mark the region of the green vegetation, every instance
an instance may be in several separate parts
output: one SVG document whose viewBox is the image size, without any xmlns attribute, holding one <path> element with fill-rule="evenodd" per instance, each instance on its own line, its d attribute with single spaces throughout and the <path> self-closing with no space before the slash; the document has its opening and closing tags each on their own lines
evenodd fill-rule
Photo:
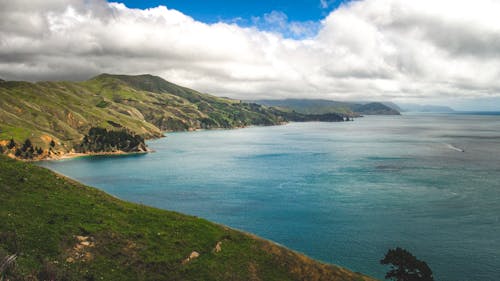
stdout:
<svg viewBox="0 0 500 281">
<path fill-rule="evenodd" d="M 313 121 L 324 122 L 339 122 L 346 121 L 342 115 L 336 113 L 314 114 L 304 114 L 298 113 L 294 111 L 289 111 L 282 109 L 280 109 L 284 112 L 280 113 L 288 120 L 298 122 L 309 122 Z"/>
<path fill-rule="evenodd" d="M 111 103 L 104 100 L 99 101 L 96 105 L 96 106 L 100 108 L 105 108 L 111 104 Z"/>
<path fill-rule="evenodd" d="M 10 139 L 5 147 L 0 144 L 0 154 L 14 154 L 17 158 L 28 159 L 38 159 L 46 155 L 46 152 L 41 148 L 33 145 L 30 139 L 26 139 L 22 145 L 15 143 L 14 139 Z"/>
<path fill-rule="evenodd" d="M 356 112 L 361 114 L 370 115 L 400 115 L 400 113 L 396 110 L 382 103 L 378 102 L 370 102 L 372 103 L 352 105 L 352 109 Z"/>
<path fill-rule="evenodd" d="M 87 187 L 29 163 L 13 160 L 0 155 L 0 248 L 0 275 L 9 280 L 303 280 L 374 280 L 333 265 L 322 264 L 272 243 L 198 218 L 121 201 L 93 188 Z"/>
<path fill-rule="evenodd" d="M 145 138 L 161 137 L 163 131 L 172 131 L 219 128 L 231 128 L 252 125 L 272 125 L 287 121 L 275 111 L 259 105 L 246 103 L 234 100 L 220 98 L 175 85 L 157 77 L 149 75 L 129 76 L 103 74 L 84 82 L 42 82 L 34 83 L 9 81 L 0 83 L 0 144 L 5 146 L 12 137 L 18 144 L 29 138 L 35 146 L 48 150 L 50 141 L 54 140 L 58 144 L 53 150 L 64 153 L 68 152 L 81 143 L 84 136 L 92 127 L 100 127 L 111 130 L 124 128 Z"/>
<path fill-rule="evenodd" d="M 108 130 L 104 128 L 94 127 L 90 129 L 88 134 L 84 136 L 82 143 L 76 147 L 76 152 L 85 153 L 91 152 L 95 153 L 102 152 L 115 152 L 119 151 L 128 152 L 143 152 L 147 151 L 146 145 L 143 137 L 135 134 L 124 129 L 118 131 L 112 130 Z"/>
<path fill-rule="evenodd" d="M 103 74 L 83 82 L 40 82 L 36 83 L 7 81 L 0 84 L 0 145 L 5 146 L 12 137 L 18 144 L 29 138 L 33 145 L 46 150 L 52 147 L 53 154 L 47 153 L 47 157 L 80 149 L 82 140 L 92 127 L 98 127 L 110 130 L 126 130 L 130 133 L 139 135 L 145 139 L 159 137 L 166 131 L 180 131 L 200 129 L 233 128 L 254 125 L 274 125 L 289 121 L 343 121 L 342 117 L 336 114 L 323 114 L 308 115 L 226 98 L 221 98 L 199 92 L 173 84 L 158 77 L 150 75 L 132 76 Z M 53 139 L 58 145 L 49 146 Z"/>
<path fill-rule="evenodd" d="M 302 114 L 322 114 L 335 113 L 347 117 L 358 117 L 361 115 L 397 115 L 401 114 L 395 109 L 380 102 L 363 103 L 343 102 L 318 99 L 287 99 L 283 100 L 259 100 L 254 102 L 264 105 L 291 109 Z"/>
<path fill-rule="evenodd" d="M 391 279 L 395 281 L 434 281 L 433 273 L 429 267 L 426 262 L 419 260 L 407 250 L 398 247 L 394 249 L 389 249 L 384 258 L 380 262 L 381 264 L 386 265 L 391 264 L 391 269 L 387 273 L 385 277 L 387 279 Z"/>
</svg>

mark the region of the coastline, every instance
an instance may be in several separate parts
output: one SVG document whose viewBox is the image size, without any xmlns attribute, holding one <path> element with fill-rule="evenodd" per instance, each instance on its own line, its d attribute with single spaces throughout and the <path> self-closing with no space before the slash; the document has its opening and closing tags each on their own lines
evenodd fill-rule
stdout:
<svg viewBox="0 0 500 281">
<path fill-rule="evenodd" d="M 6 156 L 12 159 L 24 162 L 29 162 L 52 161 L 56 161 L 73 159 L 78 158 L 98 156 L 122 156 L 137 155 L 141 155 L 156 152 L 153 150 L 148 149 L 147 151 L 143 151 L 127 152 L 123 151 L 107 152 L 101 152 L 81 153 L 71 152 L 58 155 L 51 155 L 53 156 L 37 159 L 24 159 L 16 157 L 12 154 L 7 154 Z"/>
<path fill-rule="evenodd" d="M 35 160 L 32 162 L 41 161 L 51 161 L 64 160 L 78 158 L 97 156 L 119 156 L 136 155 L 140 155 L 155 152 L 154 150 L 150 150 L 148 149 L 147 151 L 143 151 L 127 152 L 123 151 L 107 152 L 100 152 L 82 153 L 78 153 L 72 152 L 57 156 L 48 157 L 43 159 Z"/>
<path fill-rule="evenodd" d="M 148 148 L 146 151 L 139 151 L 127 152 L 123 151 L 105 152 L 98 152 L 82 153 L 70 152 L 64 153 L 60 155 L 51 155 L 51 156 L 39 159 L 24 159 L 18 158 L 11 154 L 7 156 L 13 159 L 29 162 L 50 161 L 55 161 L 72 159 L 79 158 L 97 156 L 117 156 L 140 155 L 149 153 L 153 153 L 156 151 Z M 257 125 L 239 126 L 231 128 L 212 128 L 208 129 L 198 128 L 190 128 L 185 131 L 163 131 L 161 137 L 154 137 L 146 139 L 146 141 L 154 140 L 166 137 L 165 133 L 166 134 L 171 133 L 180 133 L 184 132 L 189 133 L 201 131 L 233 130 L 240 129 L 255 127 L 282 126 L 291 122 L 280 122 L 279 124 L 267 125 Z"/>
<path fill-rule="evenodd" d="M 13 153 L 5 154 L 10 158 L 21 161 L 28 162 L 50 161 L 54 161 L 65 160 L 84 157 L 101 156 L 117 156 L 138 155 L 156 152 L 146 147 L 146 151 L 138 151 L 128 152 L 124 151 L 104 152 L 77 153 L 75 152 L 64 152 L 60 151 L 56 153 L 62 153 L 60 154 L 54 154 L 42 158 L 34 159 L 25 159 L 16 157 Z M 190 128 L 184 131 L 163 131 L 161 137 L 152 137 L 144 140 L 148 141 L 154 140 L 166 137 L 166 134 L 171 133 L 181 133 L 186 132 L 188 133 L 202 131 L 234 130 L 241 129 L 256 127 L 261 127 L 282 126 L 293 123 L 298 121 L 288 121 L 286 122 L 280 122 L 276 124 L 266 125 L 256 125 L 238 126 L 230 128 L 211 128 L 207 129 L 203 128 Z M 326 121 L 302 121 L 305 122 L 328 122 Z"/>
<path fill-rule="evenodd" d="M 316 276 L 324 276 L 325 280 L 332 280 L 340 275 L 346 280 L 377 280 L 369 276 L 352 271 L 345 267 L 320 261 L 268 239 L 218 223 L 211 222 L 202 218 L 124 200 L 101 190 L 81 183 L 67 176 L 36 165 L 6 158 L 6 161 L 1 161 L 1 175 L 9 184 L 0 185 L 10 192 L 5 204 L 1 205 L 9 212 L 4 212 L 7 227 L 15 227 L 23 241 L 36 241 L 27 246 L 35 255 L 19 254 L 20 259 L 40 263 L 36 256 L 47 256 L 47 251 L 54 251 L 57 255 L 51 259 L 51 266 L 73 276 L 72 280 L 76 280 L 85 273 L 97 274 L 106 273 L 105 280 L 134 280 L 134 276 L 142 274 L 143 256 L 156 258 L 152 264 L 157 261 L 156 248 L 161 247 L 167 254 L 158 258 L 165 266 L 155 268 L 157 276 L 180 276 L 182 280 L 197 280 L 201 274 L 209 280 L 231 280 L 219 277 L 226 275 L 211 275 L 215 270 L 224 274 L 228 271 L 232 272 L 231 276 L 247 276 L 247 272 L 253 272 L 253 267 L 241 269 L 240 264 L 248 264 L 260 267 L 259 276 L 266 280 L 278 273 L 283 274 L 282 280 L 306 280 Z M 185 257 L 194 252 L 203 256 L 192 265 L 201 264 L 193 270 L 189 270 Z M 70 241 L 62 250 L 59 243 L 39 247 L 40 236 L 46 241 Z M 124 267 L 122 260 L 115 258 L 121 254 L 133 265 Z M 98 250 L 116 244 L 125 246 L 105 251 Z M 18 225 L 10 222 L 27 217 L 26 223 Z M 81 271 L 65 271 L 68 267 L 81 266 Z M 36 204 L 19 205 L 22 200 L 30 200 Z M 136 247 L 135 245 L 154 245 L 155 247 Z M 48 212 L 39 212 L 40 208 L 44 210 L 57 210 Z M 51 232 L 46 229 L 55 229 L 62 231 Z M 102 268 L 113 268 L 109 271 L 102 271 Z M 124 279 L 123 276 L 132 276 L 131 279 Z M 143 223 L 143 218 L 148 218 L 147 223 Z M 16 209 L 16 216 L 10 215 Z M 23 180 L 18 180 L 19 172 Z M 132 270 L 132 274 L 123 269 Z M 34 186 L 32 182 L 41 183 Z M 52 193 L 58 196 L 47 196 Z M 173 235 L 165 235 L 167 231 Z M 250 257 L 241 253 L 249 253 Z M 302 269 L 297 273 L 296 268 Z"/>
</svg>

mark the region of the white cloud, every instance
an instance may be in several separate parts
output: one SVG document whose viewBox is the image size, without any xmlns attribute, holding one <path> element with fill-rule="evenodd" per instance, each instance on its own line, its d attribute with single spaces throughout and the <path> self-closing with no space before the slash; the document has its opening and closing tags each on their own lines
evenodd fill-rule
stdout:
<svg viewBox="0 0 500 281">
<path fill-rule="evenodd" d="M 323 9 L 327 9 L 329 6 L 329 1 L 327 0 L 320 0 L 320 7 Z"/>
<path fill-rule="evenodd" d="M 152 73 L 171 81 L 206 92 L 247 99 L 258 98 L 302 97 L 339 99 L 386 100 L 446 100 L 500 96 L 500 8 L 500 2 L 493 0 L 462 1 L 448 0 L 375 0 L 353 1 L 335 10 L 321 22 L 290 22 L 286 15 L 276 11 L 254 20 L 255 27 L 246 28 L 228 23 L 205 24 L 179 12 L 162 6 L 148 10 L 130 9 L 121 4 L 96 0 L 0 1 L 0 77 L 7 79 L 38 80 L 45 79 L 84 79 L 102 72 L 135 74 Z"/>
<path fill-rule="evenodd" d="M 265 14 L 261 17 L 252 17 L 252 23 L 253 27 L 265 32 L 270 32 L 282 34 L 281 35 L 286 38 L 290 38 L 301 39 L 314 37 L 319 29 L 321 24 L 320 22 L 312 21 L 289 21 L 288 16 L 284 13 L 280 11 L 274 11 Z"/>
</svg>

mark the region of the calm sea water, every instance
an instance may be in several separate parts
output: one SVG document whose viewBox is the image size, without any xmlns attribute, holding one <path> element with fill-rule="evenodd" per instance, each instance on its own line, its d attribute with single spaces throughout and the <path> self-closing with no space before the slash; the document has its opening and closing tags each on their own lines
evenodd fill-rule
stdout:
<svg viewBox="0 0 500 281">
<path fill-rule="evenodd" d="M 41 163 L 47 167 L 124 199 L 198 216 L 256 234 L 323 261 L 335 263 L 382 279 L 386 270 L 379 262 L 389 248 L 397 246 L 407 248 L 419 258 L 428 262 L 438 280 L 500 280 L 500 115 L 435 115 L 373 116 L 342 123 L 296 123 L 280 126 L 170 134 L 165 138 L 148 143 L 155 153 L 140 156 L 118 157 L 94 157 Z"/>
</svg>

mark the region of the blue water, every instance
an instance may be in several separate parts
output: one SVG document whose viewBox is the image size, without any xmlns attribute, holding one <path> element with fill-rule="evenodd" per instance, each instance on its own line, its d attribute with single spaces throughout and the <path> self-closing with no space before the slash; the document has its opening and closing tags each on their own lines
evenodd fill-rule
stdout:
<svg viewBox="0 0 500 281">
<path fill-rule="evenodd" d="M 259 235 L 320 260 L 338 264 L 382 279 L 386 268 L 378 264 L 388 248 L 398 246 L 406 248 L 429 264 L 438 280 L 500 280 L 500 116 L 491 115 L 425 114 L 384 117 L 378 116 L 359 118 L 354 122 L 332 123 L 293 123 L 281 126 L 170 134 L 165 138 L 149 142 L 149 146 L 157 152 L 140 156 L 118 157 L 92 157 L 41 163 L 47 167 L 124 199 L 202 217 Z"/>
</svg>

